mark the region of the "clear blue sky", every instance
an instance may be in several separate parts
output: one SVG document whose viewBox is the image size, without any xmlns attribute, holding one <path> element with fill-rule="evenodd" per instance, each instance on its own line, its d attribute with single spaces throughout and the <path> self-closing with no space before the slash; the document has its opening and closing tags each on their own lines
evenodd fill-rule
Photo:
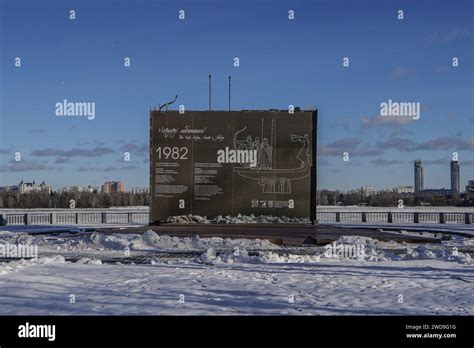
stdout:
<svg viewBox="0 0 474 348">
<path fill-rule="evenodd" d="M 233 109 L 288 108 L 289 104 L 308 108 L 317 105 L 319 112 L 319 188 L 348 189 L 368 185 L 384 188 L 413 184 L 413 159 L 425 160 L 425 187 L 450 187 L 449 162 L 454 151 L 459 153 L 462 187 L 470 179 L 474 179 L 473 2 L 468 0 L 447 1 L 355 1 L 267 1 L 259 0 L 217 1 L 136 1 L 0 0 L 0 185 L 13 185 L 21 181 L 44 180 L 56 187 L 71 184 L 101 184 L 106 180 L 123 180 L 128 187 L 148 185 L 148 134 L 150 106 L 169 101 L 176 93 L 188 110 L 207 109 L 207 74 L 213 74 L 213 109 L 227 108 L 227 75 L 233 76 Z M 379 116 L 380 103 L 389 100 L 405 102 L 421 102 L 421 119 L 405 123 L 398 118 L 388 120 Z M 96 102 L 96 119 L 55 116 L 55 103 L 63 100 Z M 132 151 L 131 162 L 123 162 L 123 150 Z M 22 164 L 12 162 L 16 151 L 22 154 Z M 131 68 L 123 67 L 123 57 L 131 57 Z M 350 67 L 342 67 L 342 57 L 350 57 Z M 178 20 L 178 10 L 185 10 L 186 20 Z M 14 57 L 21 57 L 22 67 L 14 67 Z M 233 67 L 233 57 L 240 57 L 240 68 Z M 452 68 L 452 57 L 459 57 L 459 67 Z M 342 152 L 349 152 L 350 162 L 342 161 Z M 288 20 L 288 10 L 295 10 L 295 20 Z M 76 20 L 69 20 L 70 9 L 76 10 Z M 404 20 L 397 20 L 398 9 L 404 10 Z"/>
</svg>

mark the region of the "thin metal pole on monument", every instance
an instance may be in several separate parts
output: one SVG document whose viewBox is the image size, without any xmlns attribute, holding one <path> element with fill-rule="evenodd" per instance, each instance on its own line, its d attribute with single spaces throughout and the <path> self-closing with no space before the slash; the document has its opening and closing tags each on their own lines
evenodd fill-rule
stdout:
<svg viewBox="0 0 474 348">
<path fill-rule="evenodd" d="M 228 111 L 231 111 L 231 77 L 229 74 L 228 81 Z"/>
<path fill-rule="evenodd" d="M 209 79 L 208 82 L 208 87 L 209 101 L 209 105 L 208 107 L 210 112 L 211 108 L 211 74 L 209 74 L 208 79 Z"/>
</svg>

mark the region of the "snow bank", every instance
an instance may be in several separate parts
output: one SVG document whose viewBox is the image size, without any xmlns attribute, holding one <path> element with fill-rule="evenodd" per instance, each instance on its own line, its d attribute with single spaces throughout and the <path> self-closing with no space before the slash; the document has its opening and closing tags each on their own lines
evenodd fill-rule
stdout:
<svg viewBox="0 0 474 348">
<path fill-rule="evenodd" d="M 362 261 L 388 261 L 393 255 L 389 254 L 378 249 L 379 241 L 369 237 L 357 236 L 340 236 L 337 240 L 330 244 L 325 246 L 325 250 L 321 257 L 332 259 L 348 259 Z"/>
<path fill-rule="evenodd" d="M 428 259 L 434 259 L 446 261 L 452 261 L 464 264 L 471 264 L 472 260 L 471 256 L 469 254 L 460 252 L 456 250 L 436 249 L 430 249 L 422 245 L 421 245 L 414 248 L 408 247 L 405 255 L 401 255 L 401 259 L 413 259 L 417 260 Z"/>
<path fill-rule="evenodd" d="M 76 262 L 79 264 L 86 264 L 101 265 L 102 263 L 102 261 L 98 259 L 82 258 Z"/>
<path fill-rule="evenodd" d="M 474 238 L 467 238 L 463 239 L 462 243 L 464 244 L 462 245 L 470 246 L 474 246 Z"/>
<path fill-rule="evenodd" d="M 355 259 L 367 261 L 389 261 L 412 260 L 419 260 L 434 259 L 465 264 L 471 264 L 472 259 L 469 254 L 460 252 L 455 249 L 448 249 L 436 246 L 429 248 L 424 245 L 420 245 L 414 246 L 406 244 L 380 242 L 380 241 L 367 237 L 353 236 L 342 236 L 332 244 L 338 246 L 340 245 L 352 247 L 352 250 L 363 250 L 362 256 L 358 255 L 351 257 L 341 257 L 344 258 Z M 402 247 L 404 252 L 396 253 L 392 251 L 380 250 L 381 246 L 391 245 Z M 334 254 L 328 253 L 330 258 Z M 329 257 L 326 253 L 322 256 Z M 337 254 L 335 258 L 339 258 Z M 330 250 L 334 248 L 327 248 Z"/>
<path fill-rule="evenodd" d="M 472 259 L 470 255 L 456 250 L 462 247 L 469 249 L 474 245 L 474 238 L 459 240 L 455 246 L 451 241 L 441 245 L 419 245 L 391 242 L 382 242 L 368 237 L 354 236 L 342 236 L 334 242 L 322 248 L 308 248 L 307 251 L 313 250 L 315 254 L 305 255 L 296 255 L 289 253 L 271 252 L 282 248 L 266 240 L 252 239 L 207 238 L 193 237 L 173 237 L 165 235 L 159 235 L 151 229 L 142 234 L 130 233 L 120 233 L 107 235 L 96 232 L 90 235 L 85 235 L 65 237 L 49 236 L 34 236 L 23 233 L 0 232 L 0 244 L 7 243 L 15 244 L 38 245 L 40 255 L 42 250 L 49 253 L 76 252 L 83 257 L 87 256 L 91 259 L 84 259 L 79 263 L 92 264 L 98 264 L 100 257 L 86 252 L 141 251 L 167 251 L 171 252 L 188 251 L 196 251 L 204 253 L 196 261 L 206 264 L 221 263 L 313 263 L 322 260 L 346 260 L 360 262 L 394 261 L 413 260 L 428 260 L 432 259 L 465 264 L 472 264 Z M 18 268 L 23 264 L 19 263 Z"/>
<path fill-rule="evenodd" d="M 414 247 L 396 243 L 391 243 L 381 242 L 368 237 L 356 236 L 343 236 L 332 243 L 325 246 L 321 252 L 316 252 L 312 255 L 295 255 L 290 253 L 282 254 L 264 250 L 260 251 L 255 255 L 249 255 L 249 251 L 244 248 L 234 247 L 234 250 L 225 250 L 220 252 L 212 247 L 209 248 L 195 260 L 197 262 L 207 264 L 234 263 L 313 263 L 331 259 L 338 261 L 346 260 L 364 262 L 379 262 L 413 260 L 426 260 L 433 259 L 450 262 L 456 262 L 464 264 L 471 264 L 472 260 L 469 254 L 460 252 L 456 250 L 441 248 L 427 248 L 426 246 L 420 245 Z M 399 246 L 399 253 L 389 250 L 383 250 L 379 247 L 394 244 Z"/>
<path fill-rule="evenodd" d="M 240 249 L 236 247 L 232 250 L 228 250 L 218 253 L 214 248 L 210 248 L 196 259 L 197 262 L 207 264 L 214 264 L 225 263 L 229 264 L 238 263 L 307 263 L 319 262 L 320 258 L 320 255 L 294 255 L 292 254 L 282 255 L 272 252 L 259 251 L 257 255 L 249 255 L 249 252 L 245 249 Z"/>
<path fill-rule="evenodd" d="M 56 255 L 51 257 L 43 257 L 36 259 L 23 259 L 16 261 L 4 262 L 0 262 L 0 275 L 7 274 L 13 272 L 17 272 L 23 269 L 23 268 L 38 265 L 46 265 L 66 263 L 64 257 L 60 255 Z"/>
<path fill-rule="evenodd" d="M 119 235 L 121 234 L 106 235 L 99 233 L 95 232 L 90 236 L 90 240 L 93 246 L 100 249 L 117 250 L 123 250 L 128 247 L 132 244 L 134 238 L 129 235 Z"/>
<path fill-rule="evenodd" d="M 111 250 L 123 250 L 128 247 L 131 250 L 155 250 L 178 251 L 207 250 L 208 248 L 225 249 L 233 249 L 234 247 L 245 248 L 270 249 L 278 248 L 279 247 L 265 240 L 234 239 L 214 237 L 212 238 L 200 238 L 199 236 L 189 237 L 172 237 L 165 235 L 159 235 L 151 230 L 149 230 L 141 235 L 135 234 L 122 234 L 104 235 L 97 232 L 91 235 L 90 239 L 94 247 Z"/>
<path fill-rule="evenodd" d="M 26 244 L 33 244 L 36 238 L 33 236 L 26 233 L 20 232 L 0 231 L 0 242 L 3 244 L 21 244 L 25 245 Z"/>
</svg>

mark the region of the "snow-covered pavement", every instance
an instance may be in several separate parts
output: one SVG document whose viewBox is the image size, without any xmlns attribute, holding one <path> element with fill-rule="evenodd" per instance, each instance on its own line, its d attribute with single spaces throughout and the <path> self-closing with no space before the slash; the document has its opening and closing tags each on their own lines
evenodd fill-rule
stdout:
<svg viewBox="0 0 474 348">
<path fill-rule="evenodd" d="M 5 315 L 276 315 L 357 315 L 381 314 L 394 315 L 474 315 L 474 268 L 468 255 L 461 253 L 447 253 L 442 248 L 432 249 L 426 247 L 377 242 L 369 238 L 342 238 L 339 242 L 342 246 L 354 243 L 364 247 L 365 253 L 356 257 L 336 257 L 319 253 L 312 255 L 283 255 L 267 250 L 279 248 L 264 241 L 181 238 L 158 236 L 152 232 L 142 235 L 118 235 L 106 236 L 97 234 L 75 238 L 55 238 L 25 236 L 3 233 L 0 237 L 0 243 L 20 242 L 39 246 L 39 259 L 0 263 L 0 314 Z M 74 263 L 66 261 L 61 254 L 74 252 L 117 253 L 125 247 L 131 251 L 170 250 L 201 250 L 202 254 L 194 259 L 171 259 L 165 262 L 152 260 L 149 264 L 103 264 L 97 259 L 84 259 Z M 256 256 L 249 256 L 245 250 L 253 246 L 263 251 Z M 472 246 L 473 239 L 456 242 L 460 245 Z M 58 251 L 56 256 L 41 257 L 52 250 Z M 390 249 L 401 249 L 403 253 L 392 253 Z M 450 248 L 456 244 L 451 240 Z"/>
<path fill-rule="evenodd" d="M 265 315 L 306 314 L 339 315 L 390 314 L 423 315 L 474 315 L 474 270 L 464 265 L 436 261 L 364 262 L 358 263 L 333 260 L 311 264 L 227 264 L 207 265 L 192 263 L 179 263 L 147 265 L 102 265 L 65 263 L 57 260 L 54 262 L 25 268 L 0 277 L 0 311 L 2 315 L 58 315 L 75 314 L 92 315 L 96 314 L 123 315 L 199 315 L 247 314 Z M 71 295 L 75 295 L 75 303 L 71 303 Z"/>
</svg>

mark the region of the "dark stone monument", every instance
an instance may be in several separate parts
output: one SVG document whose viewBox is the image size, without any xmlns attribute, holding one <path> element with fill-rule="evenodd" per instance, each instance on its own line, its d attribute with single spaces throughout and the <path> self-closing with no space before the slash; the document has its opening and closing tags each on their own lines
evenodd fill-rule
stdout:
<svg viewBox="0 0 474 348">
<path fill-rule="evenodd" d="M 184 112 L 152 110 L 150 114 L 151 129 L 150 138 L 150 189 L 151 195 L 150 224 L 165 222 L 169 216 L 192 214 L 213 218 L 218 215 L 252 214 L 297 217 L 308 217 L 314 222 L 316 211 L 316 141 L 317 111 L 304 111 L 296 110 L 290 114 L 288 110 L 242 111 L 188 111 Z"/>
</svg>

